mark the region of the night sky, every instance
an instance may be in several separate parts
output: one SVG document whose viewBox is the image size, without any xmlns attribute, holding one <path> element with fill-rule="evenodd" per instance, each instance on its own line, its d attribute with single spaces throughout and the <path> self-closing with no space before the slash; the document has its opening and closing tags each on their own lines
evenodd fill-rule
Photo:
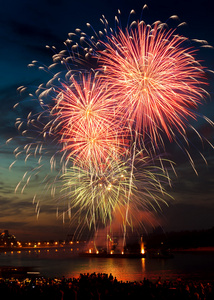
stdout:
<svg viewBox="0 0 214 300">
<path fill-rule="evenodd" d="M 48 193 L 43 192 L 40 201 L 41 210 L 38 220 L 35 211 L 35 206 L 32 202 L 35 191 L 44 190 L 44 186 L 41 181 L 41 175 L 36 176 L 23 193 L 14 193 L 15 188 L 25 171 L 26 166 L 24 160 L 20 160 L 9 172 L 9 166 L 14 160 L 13 150 L 25 140 L 15 139 L 13 143 L 6 144 L 6 140 L 19 134 L 14 125 L 16 118 L 25 114 L 24 108 L 17 110 L 13 109 L 14 104 L 22 100 L 16 89 L 21 85 L 33 88 L 46 81 L 48 77 L 44 72 L 27 66 L 33 59 L 49 65 L 52 59 L 52 52 L 45 47 L 46 45 L 55 46 L 59 51 L 65 48 L 63 43 L 67 38 L 68 33 L 80 28 L 87 33 L 89 30 L 86 25 L 88 21 L 98 31 L 103 28 L 99 20 L 103 13 L 111 25 L 114 26 L 114 18 L 119 8 L 121 12 L 121 19 L 124 26 L 127 22 L 129 13 L 133 8 L 136 12 L 136 19 L 140 17 L 143 5 L 147 3 L 148 9 L 143 15 L 143 19 L 150 24 L 159 19 L 164 22 L 172 15 L 178 15 L 181 22 L 188 23 L 182 30 L 182 34 L 192 39 L 198 39 L 207 40 L 209 44 L 214 46 L 214 22 L 212 4 L 213 0 L 177 0 L 173 1 L 167 0 L 150 0 L 146 2 L 138 0 L 125 1 L 113 0 L 95 1 L 49 0 L 40 0 L 34 1 L 22 0 L 12 1 L 1 1 L 0 18 L 0 64 L 1 68 L 0 79 L 0 101 L 1 105 L 0 132 L 0 230 L 8 229 L 12 233 L 16 235 L 18 239 L 49 239 L 53 238 L 62 239 L 73 232 L 67 221 L 64 225 L 61 219 L 56 219 L 56 210 L 57 204 Z M 168 145 L 167 151 L 176 163 L 178 177 L 173 179 L 172 188 L 168 192 L 176 199 L 170 202 L 169 207 L 163 207 L 163 212 L 161 224 L 165 231 L 192 230 L 208 229 L 214 226 L 214 151 L 206 144 L 202 145 L 197 141 L 193 141 L 195 147 L 191 147 L 192 154 L 198 173 L 197 177 L 189 163 L 187 158 L 178 151 L 174 145 Z M 214 121 L 214 76 L 208 75 L 209 85 L 207 89 L 211 96 L 203 106 L 199 108 L 199 112 Z M 199 52 L 199 58 L 208 69 L 214 70 L 214 49 L 205 49 Z M 213 142 L 213 129 L 201 120 L 193 124 L 197 129 Z M 208 162 L 207 166 L 198 154 L 198 150 L 202 152 Z M 48 163 L 43 167 L 43 172 L 49 173 L 48 162 L 49 157 L 46 157 Z"/>
</svg>

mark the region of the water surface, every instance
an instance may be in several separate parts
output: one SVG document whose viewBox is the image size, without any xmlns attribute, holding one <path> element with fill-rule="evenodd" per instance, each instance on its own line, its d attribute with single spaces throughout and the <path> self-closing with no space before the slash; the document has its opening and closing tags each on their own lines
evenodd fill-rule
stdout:
<svg viewBox="0 0 214 300">
<path fill-rule="evenodd" d="M 214 280 L 214 252 L 179 253 L 175 253 L 174 258 L 170 259 L 152 259 L 147 257 L 139 259 L 113 258 L 98 258 L 78 257 L 78 251 L 73 251 L 73 249 L 67 248 L 55 250 L 55 249 L 37 251 L 39 250 L 13 252 L 1 253 L 0 258 L 0 266 L 30 266 L 35 267 L 43 276 L 54 277 L 79 277 L 79 273 L 94 273 L 92 272 L 112 274 L 114 276 L 119 280 L 126 281 L 139 281 L 144 279 L 144 277 L 153 281 L 157 280 L 159 276 L 164 280 L 175 280 L 178 278 L 184 279 L 203 280 L 210 281 Z"/>
</svg>

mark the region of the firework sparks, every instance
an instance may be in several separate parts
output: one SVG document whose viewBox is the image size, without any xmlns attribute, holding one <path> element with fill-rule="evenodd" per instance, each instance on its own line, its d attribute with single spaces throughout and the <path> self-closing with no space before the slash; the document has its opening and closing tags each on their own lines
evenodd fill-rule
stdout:
<svg viewBox="0 0 214 300">
<path fill-rule="evenodd" d="M 81 165 L 87 161 L 93 167 L 99 168 L 99 164 L 105 161 L 106 157 L 116 157 L 122 153 L 129 143 L 124 129 L 120 128 L 120 118 L 118 114 L 116 116 L 113 99 L 108 97 L 108 93 L 101 81 L 91 74 L 79 74 L 78 80 L 70 76 L 68 82 L 63 82 L 53 86 L 48 83 L 47 87 L 41 86 L 37 89 L 36 93 L 38 96 L 36 104 L 40 106 L 40 111 L 36 114 L 29 113 L 26 119 L 18 118 L 16 124 L 19 131 L 22 131 L 22 135 L 32 141 L 14 150 L 16 159 L 24 154 L 26 161 L 33 157 L 38 159 L 36 167 L 32 170 L 32 168 L 18 184 L 15 191 L 22 186 L 22 193 L 28 184 L 32 175 L 34 176 L 41 170 L 44 163 L 43 156 L 51 155 L 50 160 L 50 170 L 59 170 L 52 183 L 46 177 L 44 180 L 51 191 L 55 190 L 54 186 L 62 174 L 64 173 L 70 157 L 75 158 L 75 163 Z M 15 163 L 13 161 L 11 168 Z"/>
<path fill-rule="evenodd" d="M 98 167 L 108 156 L 115 156 L 115 153 L 121 153 L 126 145 L 125 146 L 125 141 L 127 141 L 125 131 L 120 129 L 120 116 L 115 114 L 115 105 L 113 99 L 109 97 L 109 95 L 103 83 L 95 78 L 93 80 L 90 73 L 89 75 L 80 75 L 80 79 L 78 83 L 72 76 L 71 81 L 72 83 L 70 87 L 64 84 L 63 85 L 63 89 L 60 90 L 55 100 L 56 103 L 51 112 L 54 116 L 54 121 L 50 128 L 51 133 L 59 131 L 59 142 L 63 143 L 62 151 L 67 152 L 67 158 L 75 156 L 79 163 L 84 160 L 89 161 Z"/>
<path fill-rule="evenodd" d="M 108 42 L 102 42 L 105 51 L 99 51 L 99 61 L 104 71 L 103 76 L 109 84 L 112 93 L 118 102 L 118 109 L 123 112 L 124 117 L 136 130 L 144 135 L 148 133 L 156 144 L 160 139 L 161 130 L 167 135 L 170 141 L 174 140 L 176 131 L 185 136 L 189 116 L 194 119 L 197 117 L 193 111 L 202 100 L 206 93 L 202 86 L 205 84 L 205 76 L 204 69 L 195 58 L 195 50 L 184 47 L 186 38 L 174 34 L 174 31 L 166 30 L 160 22 L 155 22 L 153 26 L 147 25 L 143 22 L 136 22 L 129 31 L 127 28 L 124 33 L 121 28 L 116 36 L 112 35 L 108 38 Z"/>
<path fill-rule="evenodd" d="M 88 223 L 96 228 L 98 223 L 106 224 L 111 223 L 115 211 L 120 212 L 123 217 L 123 226 L 133 226 L 136 212 L 141 210 L 145 211 L 161 209 L 161 203 L 167 204 L 165 198 L 169 197 L 164 187 L 170 180 L 166 171 L 163 167 L 163 163 L 159 158 L 159 166 L 152 164 L 153 160 L 144 151 L 139 151 L 135 158 L 133 175 L 131 174 L 132 164 L 131 160 L 116 161 L 111 159 L 107 159 L 105 164 L 100 165 L 99 169 L 90 168 L 87 164 L 84 169 L 74 165 L 63 175 L 64 182 L 64 186 L 62 190 L 66 195 L 63 197 L 69 198 L 69 205 L 70 209 L 76 210 L 78 215 L 84 215 Z M 124 213 L 128 208 L 128 216 L 126 217 Z"/>
</svg>

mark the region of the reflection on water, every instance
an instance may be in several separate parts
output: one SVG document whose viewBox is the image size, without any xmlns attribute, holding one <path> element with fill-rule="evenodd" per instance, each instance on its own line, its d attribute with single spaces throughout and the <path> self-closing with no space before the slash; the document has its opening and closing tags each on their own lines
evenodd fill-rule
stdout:
<svg viewBox="0 0 214 300">
<path fill-rule="evenodd" d="M 146 270 L 145 267 L 145 258 L 142 258 L 141 261 L 142 267 L 142 271 L 144 274 Z"/>
<path fill-rule="evenodd" d="M 144 277 L 153 281 L 157 280 L 159 276 L 164 280 L 175 280 L 179 277 L 185 279 L 214 280 L 214 253 L 175 253 L 175 257 L 172 259 L 157 259 L 145 258 L 137 259 L 115 258 L 89 258 L 79 257 L 77 250 L 69 248 L 64 249 L 55 249 L 23 251 L 3 253 L 0 256 L 0 266 L 30 266 L 35 267 L 40 271 L 41 275 L 51 277 L 79 277 L 79 273 L 94 273 L 92 272 L 112 274 L 114 276 L 119 280 L 126 281 L 138 281 L 143 280 Z"/>
</svg>

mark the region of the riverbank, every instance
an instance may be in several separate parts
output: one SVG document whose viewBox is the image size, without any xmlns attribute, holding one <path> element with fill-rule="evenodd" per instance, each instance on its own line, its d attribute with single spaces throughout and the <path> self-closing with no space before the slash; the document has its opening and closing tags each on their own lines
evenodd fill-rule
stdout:
<svg viewBox="0 0 214 300">
<path fill-rule="evenodd" d="M 54 246 L 40 246 L 32 247 L 34 246 L 24 247 L 10 247 L 0 246 L 0 253 L 8 252 L 12 252 L 29 251 L 40 251 L 45 250 L 47 251 L 52 250 L 59 251 L 57 250 L 68 249 L 74 249 L 79 251 L 78 245 L 72 245 L 59 246 L 61 245 L 56 246 L 52 245 Z"/>
<path fill-rule="evenodd" d="M 173 252 L 214 252 L 214 247 L 198 247 L 194 248 L 183 248 L 173 249 Z"/>
</svg>

